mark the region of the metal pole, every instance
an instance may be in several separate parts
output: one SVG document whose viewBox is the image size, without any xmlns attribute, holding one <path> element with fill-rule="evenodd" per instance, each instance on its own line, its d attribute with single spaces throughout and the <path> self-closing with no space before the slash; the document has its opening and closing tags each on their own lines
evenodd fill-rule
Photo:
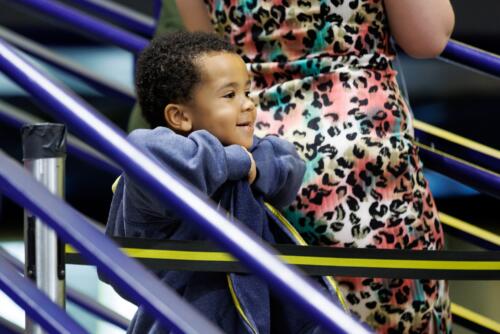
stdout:
<svg viewBox="0 0 500 334">
<path fill-rule="evenodd" d="M 21 5 L 34 10 L 38 13 L 49 16 L 58 22 L 66 24 L 80 32 L 85 34 L 92 38 L 96 38 L 105 42 L 109 42 L 133 53 L 138 53 L 149 44 L 149 40 L 95 18 L 56 1 L 50 0 L 38 1 L 40 0 L 16 0 L 11 2 L 17 5 Z"/>
<path fill-rule="evenodd" d="M 40 220 L 25 209 L 25 275 L 36 282 L 37 287 L 47 295 L 49 299 L 63 308 L 65 307 L 65 288 L 64 245 L 58 238 L 57 234 Z M 21 128 L 23 144 L 23 159 L 25 167 L 38 181 L 48 188 L 50 192 L 62 198 L 64 197 L 64 161 L 66 153 L 66 133 L 64 124 L 39 123 L 41 124 L 26 125 Z M 26 316 L 26 333 L 43 333 L 43 329 Z"/>
<path fill-rule="evenodd" d="M 101 0 L 73 0 L 71 1 L 87 9 L 107 18 L 123 26 L 127 29 L 145 35 L 149 37 L 153 36 L 156 27 L 156 23 L 154 19 L 127 7 L 113 1 Z"/>
</svg>

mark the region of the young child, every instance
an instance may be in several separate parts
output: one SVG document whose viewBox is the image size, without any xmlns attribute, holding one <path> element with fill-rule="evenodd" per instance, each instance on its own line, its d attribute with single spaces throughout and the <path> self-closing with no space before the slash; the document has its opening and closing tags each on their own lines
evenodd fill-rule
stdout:
<svg viewBox="0 0 500 334">
<path fill-rule="evenodd" d="M 304 163 L 297 155 L 293 145 L 274 136 L 259 138 L 253 136 L 256 111 L 254 104 L 248 97 L 250 80 L 245 64 L 230 44 L 213 34 L 180 32 L 164 36 L 154 40 L 139 57 L 136 70 L 136 84 L 138 99 L 145 117 L 153 128 L 137 130 L 130 134 L 129 140 L 161 165 L 168 166 L 197 188 L 209 196 L 266 241 L 272 243 L 292 243 L 297 241 L 292 228 L 272 217 L 266 209 L 264 200 L 280 208 L 292 202 L 300 186 L 304 173 Z M 270 294 L 267 285 L 254 275 L 168 271 L 158 273 L 163 282 L 174 289 L 227 333 L 304 333 L 313 331 L 316 325 L 305 315 Z M 124 174 L 117 183 L 105 232 L 111 236 L 179 240 L 206 240 L 203 231 L 176 214 L 175 209 L 151 196 L 148 191 Z M 140 306 L 127 333 L 162 333 L 167 331 Z M 326 279 L 328 290 L 333 289 Z"/>
</svg>

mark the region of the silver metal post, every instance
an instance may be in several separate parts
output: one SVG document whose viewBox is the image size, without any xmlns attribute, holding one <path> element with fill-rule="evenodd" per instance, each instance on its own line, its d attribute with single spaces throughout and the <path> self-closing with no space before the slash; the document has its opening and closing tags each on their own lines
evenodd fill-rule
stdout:
<svg viewBox="0 0 500 334">
<path fill-rule="evenodd" d="M 25 239 L 25 275 L 35 281 L 38 288 L 44 292 L 53 301 L 65 309 L 65 287 L 64 244 L 58 239 L 57 234 L 40 220 L 25 209 L 24 235 Z M 26 125 L 22 127 L 21 132 L 23 140 L 23 159 L 25 167 L 36 179 L 47 187 L 51 193 L 64 198 L 64 186 L 66 143 L 66 135 L 65 126 L 61 124 L 41 123 L 42 124 Z M 26 328 L 25 333 L 34 334 L 44 333 L 40 327 L 30 319 L 26 317 Z"/>
</svg>

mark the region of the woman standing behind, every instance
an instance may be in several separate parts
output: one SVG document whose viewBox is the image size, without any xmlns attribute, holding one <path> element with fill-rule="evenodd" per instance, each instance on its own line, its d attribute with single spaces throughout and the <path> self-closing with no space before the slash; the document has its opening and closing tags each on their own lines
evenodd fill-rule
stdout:
<svg viewBox="0 0 500 334">
<path fill-rule="evenodd" d="M 444 49 L 454 25 L 454 15 L 449 0 L 335 0 L 328 1 L 280 0 L 269 1 L 239 0 L 176 0 L 187 30 L 215 31 L 229 38 L 249 66 L 253 79 L 252 91 L 258 107 L 257 135 L 276 134 L 294 143 L 307 165 L 306 175 L 296 201 L 287 209 L 286 216 L 310 243 L 343 247 L 440 250 L 444 245 L 443 234 L 434 201 L 423 173 L 413 135 L 412 117 L 399 89 L 391 62 L 395 54 L 390 42 L 391 35 L 408 55 L 419 58 L 435 57 Z M 443 281 L 336 277 L 351 312 L 381 333 L 451 333 L 451 318 L 447 284 Z"/>
</svg>

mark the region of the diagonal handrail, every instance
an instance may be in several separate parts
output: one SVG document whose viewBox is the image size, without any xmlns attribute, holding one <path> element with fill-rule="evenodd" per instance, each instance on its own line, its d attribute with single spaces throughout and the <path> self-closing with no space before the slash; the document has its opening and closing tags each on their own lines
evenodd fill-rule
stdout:
<svg viewBox="0 0 500 334">
<path fill-rule="evenodd" d="M 451 303 L 451 309 L 453 317 L 454 322 L 468 329 L 477 333 L 486 334 L 496 334 L 500 333 L 500 323 L 492 319 L 483 316 L 455 303 Z"/>
<path fill-rule="evenodd" d="M 101 93 L 108 94 L 123 99 L 129 103 L 134 103 L 136 99 L 133 91 L 125 86 L 105 79 L 89 71 L 83 67 L 64 58 L 50 51 L 46 48 L 28 39 L 23 36 L 3 27 L 0 27 L 0 37 L 30 55 L 42 60 L 43 61 L 80 79 Z"/>
<path fill-rule="evenodd" d="M 442 212 L 439 212 L 439 218 L 446 232 L 461 238 L 477 246 L 490 250 L 496 251 L 500 250 L 500 236 L 494 233 L 488 231 L 466 222 L 451 216 Z"/>
<path fill-rule="evenodd" d="M 66 293 L 68 300 L 81 307 L 87 311 L 106 321 L 126 330 L 130 321 L 119 314 L 96 302 L 89 297 L 70 287 L 66 287 Z M 15 267 L 18 272 L 23 273 L 24 269 L 23 263 L 0 246 L 0 255 L 12 265 Z"/>
<path fill-rule="evenodd" d="M 139 53 L 150 41 L 120 28 L 114 26 L 103 21 L 92 17 L 70 7 L 52 0 L 46 0 L 42 1 L 38 0 L 2 0 L 9 1 L 14 4 L 18 5 L 22 5 L 27 8 L 36 10 L 53 18 L 57 19 L 57 22 L 61 22 L 78 31 L 84 33 L 90 37 L 107 42 L 109 42 L 133 53 Z"/>
<path fill-rule="evenodd" d="M 476 70 L 500 79 L 500 56 L 480 49 L 455 40 L 450 40 L 447 44 L 442 54 L 438 57 L 439 59 L 452 64 L 462 66 L 468 69 Z"/>
<path fill-rule="evenodd" d="M 254 272 L 265 280 L 280 292 L 289 296 L 292 303 L 309 314 L 327 329 L 336 332 L 369 333 L 364 327 L 349 316 L 345 314 L 343 310 L 317 289 L 313 282 L 296 269 L 286 265 L 277 258 L 275 252 L 261 241 L 253 237 L 253 233 L 240 223 L 228 221 L 214 206 L 208 198 L 198 190 L 188 186 L 171 172 L 161 167 L 125 139 L 123 133 L 97 113 L 81 99 L 46 78 L 38 71 L 19 56 L 15 50 L 6 43 L 0 40 L 0 69 L 8 76 L 24 88 L 56 117 L 69 125 L 87 138 L 89 142 L 98 147 L 113 160 L 123 167 L 125 172 L 139 183 L 145 185 L 153 194 L 173 207 L 189 221 L 195 223 L 239 259 Z M 114 275 L 113 280 L 120 279 Z M 91 258 L 91 254 L 86 255 Z"/>
<path fill-rule="evenodd" d="M 465 184 L 483 193 L 487 194 L 496 198 L 500 198 L 500 174 L 494 172 L 465 161 L 418 142 L 415 142 L 415 146 L 419 147 L 419 152 L 422 159 L 427 167 L 433 170 L 456 180 L 461 183 Z"/>
<path fill-rule="evenodd" d="M 104 275 L 116 283 L 121 290 L 139 305 L 143 305 L 151 314 L 155 316 L 168 328 L 185 333 L 221 333 L 218 329 L 168 287 L 159 280 L 150 272 L 120 251 L 116 245 L 91 224 L 78 212 L 52 193 L 36 180 L 19 164 L 0 150 L 0 187 L 5 195 L 26 208 L 54 230 L 65 241 L 77 248 L 88 261 L 95 264 Z"/>
<path fill-rule="evenodd" d="M 115 164 L 107 158 L 91 147 L 81 141 L 72 135 L 67 135 L 67 147 L 68 153 L 72 154 L 98 168 L 112 174 L 117 175 L 121 174 L 121 169 Z M 43 120 L 28 113 L 18 108 L 0 100 L 0 119 L 14 127 L 19 128 L 25 124 L 30 124 L 43 123 Z"/>
<path fill-rule="evenodd" d="M 100 38 L 111 42 L 132 52 L 137 53 L 141 51 L 148 43 L 148 41 L 137 36 L 127 33 L 122 30 L 63 5 L 50 0 L 39 1 L 37 0 L 16 0 L 16 2 L 51 16 L 59 19 L 73 27 L 83 28 L 87 31 Z M 495 77 L 500 77 L 500 56 L 488 52 L 455 40 L 449 40 L 441 55 L 437 58 L 456 65 L 464 66 L 470 69 L 477 70 Z M 92 2 L 94 0 L 75 0 L 73 1 Z M 127 41 L 127 35 L 131 40 Z"/>
<path fill-rule="evenodd" d="M 72 2 L 76 3 L 87 9 L 102 15 L 113 21 L 118 23 L 130 30 L 149 36 L 153 36 L 156 28 L 156 23 L 154 19 L 131 9 L 114 2 L 105 0 L 72 0 Z"/>
<path fill-rule="evenodd" d="M 488 169 L 494 172 L 500 172 L 500 150 L 485 145 L 438 127 L 416 119 L 414 120 L 415 136 L 417 141 L 425 145 L 431 146 L 441 150 L 446 149 L 447 152 L 453 152 L 461 158 L 466 159 L 474 163 L 475 164 Z"/>
<path fill-rule="evenodd" d="M 10 298 L 25 310 L 30 317 L 46 330 L 51 333 L 83 334 L 87 333 L 77 322 L 67 315 L 65 311 L 53 302 L 28 279 L 20 276 L 15 268 L 0 255 L 0 290 L 4 291 Z"/>
</svg>

